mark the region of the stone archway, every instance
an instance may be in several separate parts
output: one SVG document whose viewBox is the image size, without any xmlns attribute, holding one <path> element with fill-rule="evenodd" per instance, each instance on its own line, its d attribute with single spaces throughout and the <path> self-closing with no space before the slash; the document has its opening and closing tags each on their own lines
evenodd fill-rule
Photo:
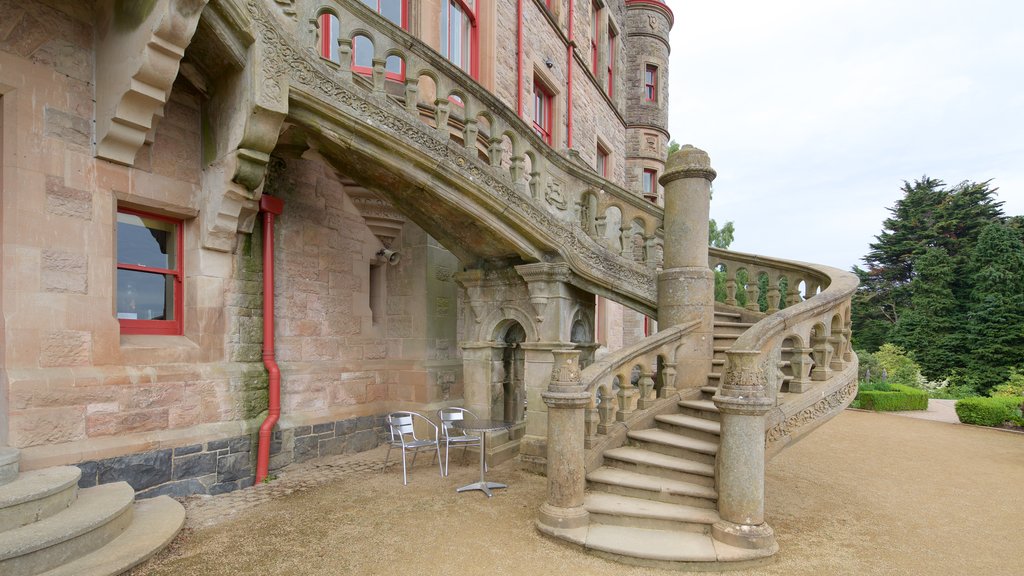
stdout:
<svg viewBox="0 0 1024 576">
<path fill-rule="evenodd" d="M 526 339 L 526 331 L 519 323 L 512 321 L 505 330 L 501 340 L 504 345 L 501 351 L 501 370 L 497 372 L 501 375 L 501 389 L 500 396 L 497 400 L 501 405 L 500 412 L 497 406 L 492 405 L 492 413 L 494 417 L 514 422 L 523 422 L 525 415 L 526 387 L 524 378 L 525 370 L 525 352 L 521 345 Z"/>
</svg>

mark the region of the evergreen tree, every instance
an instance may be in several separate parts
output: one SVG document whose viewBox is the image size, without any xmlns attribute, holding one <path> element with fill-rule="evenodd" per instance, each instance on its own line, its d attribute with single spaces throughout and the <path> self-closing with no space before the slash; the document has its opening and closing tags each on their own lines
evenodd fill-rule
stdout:
<svg viewBox="0 0 1024 576">
<path fill-rule="evenodd" d="M 963 378 L 981 393 L 1007 381 L 1012 367 L 1024 365 L 1024 244 L 1015 230 L 1004 224 L 993 224 L 984 228 L 974 249 L 969 268 L 971 287 L 966 326 L 968 345 Z"/>
<path fill-rule="evenodd" d="M 911 294 L 910 306 L 899 318 L 891 335 L 894 343 L 908 350 L 912 350 L 924 376 L 930 380 L 940 380 L 948 376 L 951 369 L 961 364 L 962 339 L 958 332 L 962 323 L 961 308 L 953 293 L 955 272 L 952 260 L 944 248 L 932 248 L 913 261 L 915 272 L 909 286 Z"/>
</svg>

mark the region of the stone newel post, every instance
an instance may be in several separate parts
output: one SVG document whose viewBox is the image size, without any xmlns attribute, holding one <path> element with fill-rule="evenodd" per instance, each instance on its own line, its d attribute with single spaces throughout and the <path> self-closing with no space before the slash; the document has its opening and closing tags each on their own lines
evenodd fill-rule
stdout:
<svg viewBox="0 0 1024 576">
<path fill-rule="evenodd" d="M 589 521 L 589 515 L 583 506 L 585 486 L 584 437 L 584 410 L 588 403 L 589 397 L 581 382 L 578 350 L 553 350 L 554 364 L 548 390 L 542 393 L 542 397 L 548 408 L 547 484 L 548 488 L 547 501 L 541 506 L 537 526 L 542 532 L 551 533 L 585 527 Z"/>
<path fill-rule="evenodd" d="M 664 225 L 664 259 L 663 270 L 658 276 L 658 326 L 667 328 L 696 320 L 701 321 L 701 326 L 688 336 L 686 345 L 681 349 L 676 368 L 678 376 L 676 387 L 681 389 L 696 388 L 706 384 L 706 374 L 710 369 L 713 350 L 714 294 L 714 274 L 708 266 L 708 226 L 710 206 L 711 183 L 716 176 L 706 152 L 686 144 L 668 159 L 665 172 L 660 181 L 665 188 Z"/>
<path fill-rule="evenodd" d="M 764 415 L 776 404 L 771 392 L 774 384 L 771 372 L 774 368 L 770 361 L 756 351 L 728 352 L 728 366 L 722 386 L 713 399 L 721 414 L 721 438 L 716 464 L 719 499 L 718 504 L 721 520 L 712 526 L 712 536 L 720 541 L 734 546 L 751 549 L 765 549 L 777 546 L 772 529 L 764 520 L 765 466 L 765 432 Z"/>
</svg>

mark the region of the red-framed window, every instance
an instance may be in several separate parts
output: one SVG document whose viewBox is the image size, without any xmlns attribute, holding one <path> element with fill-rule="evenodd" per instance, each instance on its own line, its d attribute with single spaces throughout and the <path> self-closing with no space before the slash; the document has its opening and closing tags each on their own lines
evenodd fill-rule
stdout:
<svg viewBox="0 0 1024 576">
<path fill-rule="evenodd" d="M 608 46 L 607 55 L 608 59 L 607 68 L 607 93 L 609 97 L 614 97 L 615 49 L 615 44 L 617 35 L 609 24 L 608 37 Z"/>
<path fill-rule="evenodd" d="M 553 97 L 536 77 L 534 78 L 533 101 L 534 99 L 533 122 L 533 126 L 535 131 L 549 146 L 552 145 L 552 135 Z"/>
<path fill-rule="evenodd" d="M 650 102 L 657 102 L 658 98 L 657 90 L 658 88 L 658 67 L 648 63 L 645 68 L 644 83 L 644 93 L 645 101 Z"/>
<path fill-rule="evenodd" d="M 655 203 L 657 199 L 657 171 L 654 169 L 644 169 L 643 173 L 642 184 L 643 194 L 645 198 Z"/>
<path fill-rule="evenodd" d="M 319 52 L 322 58 L 337 62 L 339 61 L 338 50 L 339 21 L 337 16 L 329 12 L 324 12 L 318 18 L 320 34 Z"/>
<path fill-rule="evenodd" d="M 599 144 L 597 145 L 596 162 L 596 170 L 603 178 L 608 178 L 610 166 L 610 156 L 607 150 Z"/>
<path fill-rule="evenodd" d="M 441 10 L 441 29 L 440 34 L 441 54 L 475 78 L 478 77 L 478 57 L 477 0 L 445 0 Z"/>
<path fill-rule="evenodd" d="M 122 334 L 147 334 L 182 335 L 183 289 L 183 254 L 182 221 L 159 215 L 119 208 L 117 214 L 117 274 L 116 311 Z"/>
<path fill-rule="evenodd" d="M 402 29 L 408 30 L 408 0 L 361 0 L 368 6 Z M 372 64 L 374 48 L 371 40 L 364 36 L 355 36 L 353 40 L 352 57 L 352 70 L 358 73 L 366 75 L 372 74 Z M 387 78 L 402 81 L 405 76 L 405 62 L 396 56 L 387 57 L 385 69 Z"/>
<path fill-rule="evenodd" d="M 598 72 L 599 50 L 600 26 L 599 13 L 600 15 L 600 8 L 596 2 L 592 2 L 592 21 L 591 42 L 592 72 L 596 78 Z"/>
</svg>

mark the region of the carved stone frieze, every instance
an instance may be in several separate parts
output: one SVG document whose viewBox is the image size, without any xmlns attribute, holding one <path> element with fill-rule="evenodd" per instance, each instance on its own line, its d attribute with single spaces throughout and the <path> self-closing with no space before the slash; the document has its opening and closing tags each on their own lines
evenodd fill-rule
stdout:
<svg viewBox="0 0 1024 576">
<path fill-rule="evenodd" d="M 782 422 L 769 429 L 766 434 L 765 441 L 766 446 L 774 443 L 787 436 L 791 435 L 798 429 L 814 421 L 833 413 L 847 405 L 857 390 L 857 382 L 850 383 L 810 406 L 787 418 Z"/>
</svg>

